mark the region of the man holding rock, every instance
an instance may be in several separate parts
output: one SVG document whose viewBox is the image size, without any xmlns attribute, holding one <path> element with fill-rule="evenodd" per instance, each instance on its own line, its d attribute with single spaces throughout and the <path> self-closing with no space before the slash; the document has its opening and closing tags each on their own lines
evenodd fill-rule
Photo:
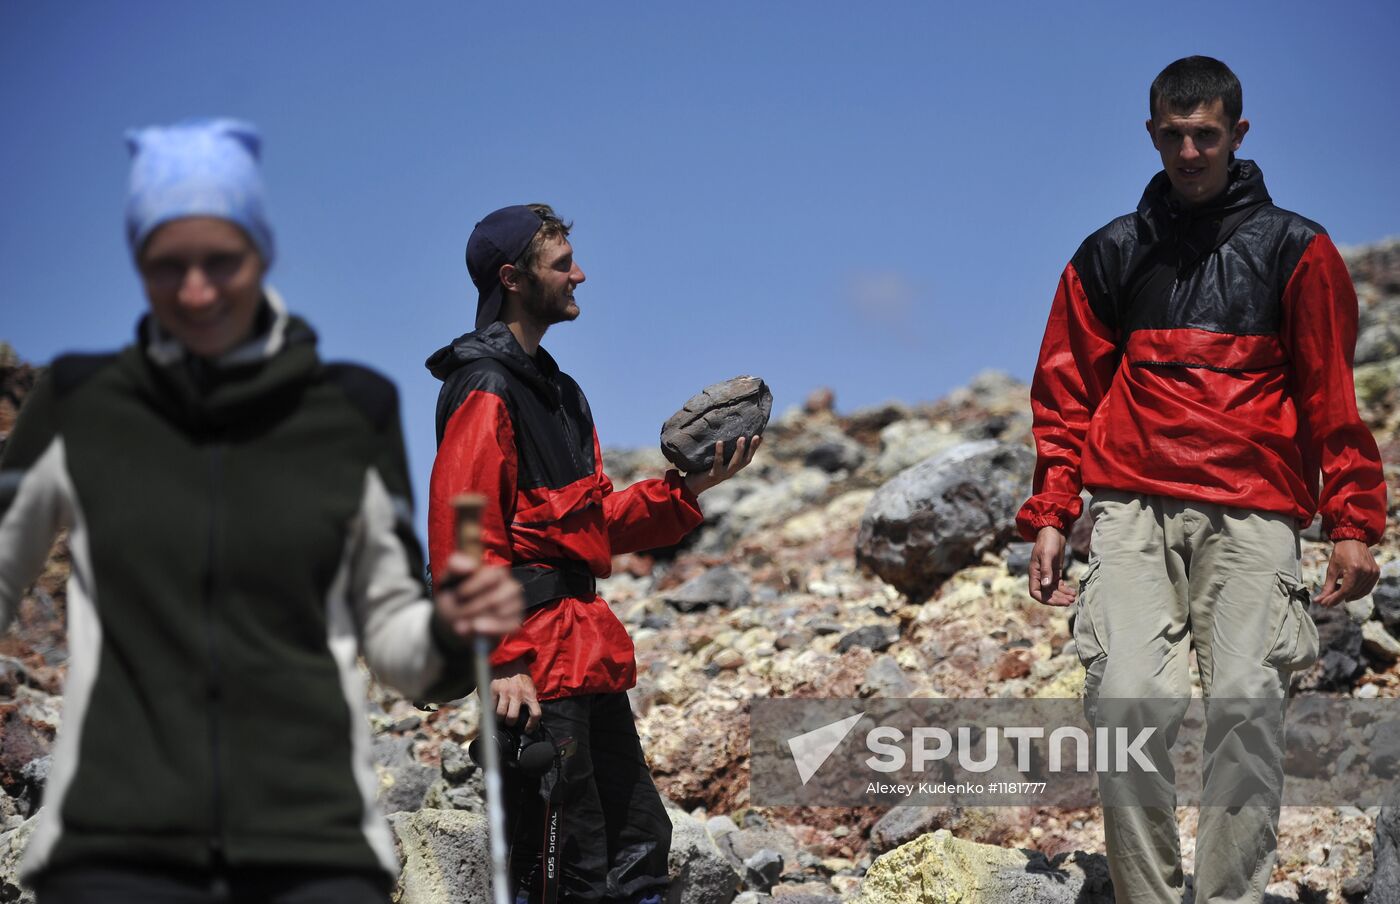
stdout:
<svg viewBox="0 0 1400 904">
<path fill-rule="evenodd" d="M 1118 723 L 1161 724 L 1148 753 L 1164 770 L 1143 796 L 1125 797 L 1123 777 L 1102 773 L 1106 841 L 1117 901 L 1177 903 L 1184 892 L 1168 751 L 1191 691 L 1187 655 L 1194 648 L 1207 705 L 1206 775 L 1197 839 L 1196 901 L 1261 901 L 1274 864 L 1283 745 L 1282 716 L 1291 674 L 1316 660 L 1318 640 L 1299 575 L 1299 531 L 1318 511 L 1334 548 L 1317 604 L 1330 606 L 1368 594 L 1379 574 L 1368 545 L 1377 543 L 1385 527 L 1386 495 L 1377 445 L 1356 410 L 1351 369 L 1358 305 L 1344 262 L 1321 226 L 1273 205 L 1257 164 L 1233 157 L 1248 130 L 1239 81 L 1223 62 L 1198 55 L 1171 63 L 1151 85 L 1148 132 L 1165 168 L 1151 180 L 1135 213 L 1117 218 L 1085 240 L 1061 275 L 1031 391 L 1038 459 L 1032 497 L 1017 516 L 1021 534 L 1034 541 L 1029 594 L 1043 604 L 1075 607 L 1071 628 L 1086 675 L 1086 712 L 1102 720 L 1111 703 Z M 1081 512 L 1080 487 L 1093 491 L 1093 555 L 1077 594 L 1061 576 L 1065 537 Z M 1240 788 L 1264 789 L 1260 806 L 1228 800 Z"/>
<path fill-rule="evenodd" d="M 432 355 L 426 365 L 443 382 L 437 410 L 438 451 L 430 484 L 429 547 L 434 567 L 450 555 L 453 544 L 453 497 L 464 492 L 481 493 L 488 500 L 483 516 L 484 562 L 509 566 L 525 588 L 527 615 L 522 627 L 503 641 L 494 655 L 496 713 L 508 725 L 527 712 L 527 732 L 540 726 L 551 741 L 569 751 L 541 789 L 521 777 L 506 792 L 517 900 L 617 901 L 659 902 L 665 891 L 671 826 L 646 765 L 625 691 L 635 684 L 636 668 L 631 639 L 606 602 L 595 594 L 595 578 L 608 576 L 615 554 L 675 544 L 703 520 L 696 495 L 736 474 L 750 462 L 761 440 L 739 438 L 727 464 L 718 447 L 710 470 L 682 476 L 677 470 L 616 493 L 606 476 L 589 406 L 579 387 L 539 344 L 550 326 L 579 316 L 574 289 L 586 279 L 567 239 L 570 229 L 547 205 L 506 206 L 478 222 L 466 246 L 467 267 L 479 293 L 475 329 Z M 546 809 L 539 790 L 552 793 L 549 813 L 562 813 L 562 876 L 552 876 L 539 864 Z"/>
</svg>

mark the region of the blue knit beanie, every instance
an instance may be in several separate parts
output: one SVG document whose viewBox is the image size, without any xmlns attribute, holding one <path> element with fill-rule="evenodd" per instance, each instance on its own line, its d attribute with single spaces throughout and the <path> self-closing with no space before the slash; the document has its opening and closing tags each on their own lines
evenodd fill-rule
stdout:
<svg viewBox="0 0 1400 904">
<path fill-rule="evenodd" d="M 259 251 L 265 265 L 270 267 L 274 257 L 274 239 L 264 211 L 262 182 L 259 170 L 260 137 L 254 125 L 232 119 L 198 119 L 171 125 L 128 130 L 126 140 L 133 157 L 126 211 L 126 231 L 132 253 L 136 256 L 151 233 L 163 223 L 183 217 L 208 216 L 229 220 L 242 228 Z"/>
</svg>

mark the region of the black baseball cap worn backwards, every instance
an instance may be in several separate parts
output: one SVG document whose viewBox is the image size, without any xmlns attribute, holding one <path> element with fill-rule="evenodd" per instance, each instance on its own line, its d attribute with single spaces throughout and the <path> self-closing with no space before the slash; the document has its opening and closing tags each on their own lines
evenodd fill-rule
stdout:
<svg viewBox="0 0 1400 904">
<path fill-rule="evenodd" d="M 475 325 L 478 331 L 498 319 L 504 291 L 499 278 L 500 267 L 517 261 L 524 253 L 544 221 L 526 205 L 513 205 L 493 211 L 475 225 L 467 243 L 465 257 L 470 276 L 479 293 Z"/>
</svg>

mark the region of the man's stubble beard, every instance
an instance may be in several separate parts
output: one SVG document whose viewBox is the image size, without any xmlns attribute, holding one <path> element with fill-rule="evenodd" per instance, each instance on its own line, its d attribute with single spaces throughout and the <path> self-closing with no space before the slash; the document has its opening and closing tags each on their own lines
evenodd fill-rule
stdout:
<svg viewBox="0 0 1400 904">
<path fill-rule="evenodd" d="M 558 304 L 553 304 L 537 295 L 533 295 L 524 300 L 522 306 L 527 314 L 538 323 L 546 327 L 559 323 L 573 321 L 579 316 L 579 310 L 571 297 L 560 298 Z"/>
</svg>

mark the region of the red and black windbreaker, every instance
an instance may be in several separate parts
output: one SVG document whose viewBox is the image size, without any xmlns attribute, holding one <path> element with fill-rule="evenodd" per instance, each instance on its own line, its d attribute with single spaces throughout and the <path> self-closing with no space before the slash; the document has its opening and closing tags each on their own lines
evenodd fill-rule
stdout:
<svg viewBox="0 0 1400 904">
<path fill-rule="evenodd" d="M 1020 533 L 1028 540 L 1044 525 L 1067 530 L 1081 513 L 1080 487 L 1107 488 L 1293 515 L 1304 525 L 1320 510 L 1328 537 L 1378 542 L 1386 520 L 1386 492 L 1377 444 L 1356 410 L 1352 371 L 1358 304 L 1345 263 L 1321 226 L 1273 205 L 1255 163 L 1239 159 L 1231 164 L 1229 187 L 1219 199 L 1200 208 L 1177 206 L 1164 171 L 1150 182 L 1136 212 L 1114 220 L 1085 240 L 1062 274 L 1048 322 L 1032 387 L 1033 427 L 1038 453 L 1033 495 L 1017 516 Z"/>
<path fill-rule="evenodd" d="M 526 660 L 540 699 L 627 690 L 635 683 L 636 671 L 632 641 L 606 602 L 591 591 L 592 578 L 610 574 L 612 555 L 672 545 L 704 520 L 696 499 L 675 470 L 616 492 L 604 473 L 601 453 L 588 403 L 581 390 L 542 347 L 531 359 L 503 323 L 464 335 L 428 358 L 427 367 L 442 383 L 437 410 L 438 451 L 431 478 L 428 510 L 430 569 L 439 575 L 454 543 L 452 498 L 463 492 L 481 493 L 488 501 L 482 526 L 486 563 L 511 566 L 527 586 L 527 601 L 540 584 L 554 588 L 547 601 L 529 610 L 523 626 L 499 645 L 491 660 L 497 665 Z"/>
</svg>

